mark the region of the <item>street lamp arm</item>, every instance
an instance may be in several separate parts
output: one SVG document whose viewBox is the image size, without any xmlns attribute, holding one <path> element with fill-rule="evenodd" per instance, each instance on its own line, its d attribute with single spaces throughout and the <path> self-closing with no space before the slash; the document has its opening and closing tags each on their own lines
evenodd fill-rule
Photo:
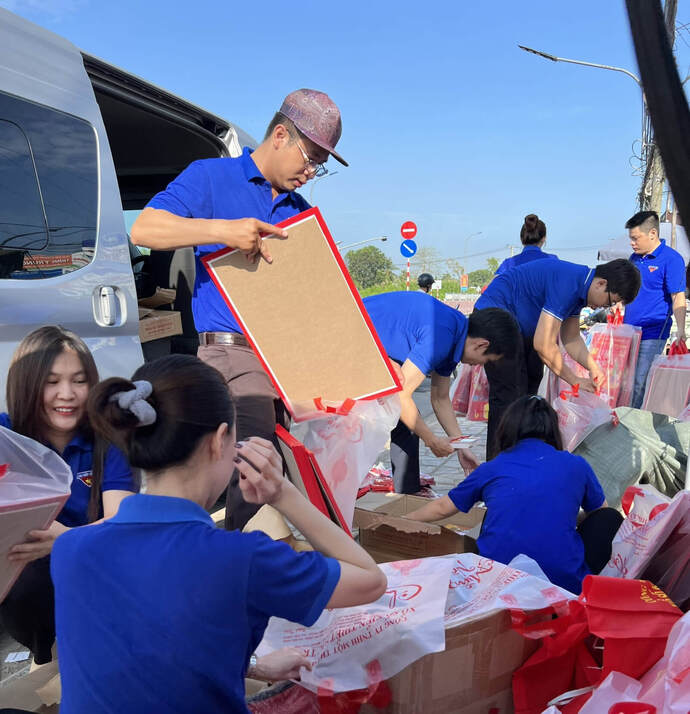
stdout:
<svg viewBox="0 0 690 714">
<path fill-rule="evenodd" d="M 625 68 L 589 62 L 558 57 L 554 55 L 527 47 L 526 46 L 518 45 L 518 47 L 524 51 L 534 54 L 555 62 L 563 62 L 598 68 L 620 72 L 630 77 L 642 88 L 641 80 L 633 73 Z"/>
<path fill-rule="evenodd" d="M 337 241 L 336 245 L 339 251 L 342 251 L 356 246 L 361 245 L 372 242 L 380 241 L 384 242 L 387 241 L 387 236 L 382 236 L 378 237 L 375 237 L 349 244 L 345 246 L 341 246 Z"/>
</svg>

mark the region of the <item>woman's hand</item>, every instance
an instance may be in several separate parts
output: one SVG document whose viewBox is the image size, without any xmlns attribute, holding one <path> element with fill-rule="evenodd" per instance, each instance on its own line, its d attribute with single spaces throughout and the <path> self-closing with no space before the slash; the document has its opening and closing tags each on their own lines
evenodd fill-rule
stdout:
<svg viewBox="0 0 690 714">
<path fill-rule="evenodd" d="M 300 669 L 304 667 L 311 672 L 313 662 L 305 656 L 301 650 L 291 647 L 287 647 L 275 651 L 267 655 L 257 658 L 256 666 L 247 672 L 248 677 L 270 682 L 280 681 L 299 678 Z"/>
<path fill-rule="evenodd" d="M 252 437 L 237 446 L 237 454 L 235 458 L 236 467 L 240 473 L 239 485 L 245 500 L 250 503 L 261 504 L 273 504 L 281 498 L 283 491 L 291 485 L 283 476 L 283 467 L 281 459 L 272 443 L 259 437 Z"/>
<path fill-rule="evenodd" d="M 471 450 L 466 448 L 457 450 L 459 462 L 467 476 L 480 465 L 478 460 Z"/>
<path fill-rule="evenodd" d="M 448 438 L 435 436 L 427 442 L 426 445 L 432 452 L 436 456 L 440 458 L 450 456 L 455 450 Z"/>
<path fill-rule="evenodd" d="M 31 530 L 27 535 L 27 540 L 23 543 L 15 545 L 11 548 L 8 554 L 8 559 L 12 562 L 22 563 L 25 564 L 43 557 L 50 554 L 55 540 L 58 536 L 68 530 L 69 528 L 54 520 L 47 530 Z"/>
</svg>

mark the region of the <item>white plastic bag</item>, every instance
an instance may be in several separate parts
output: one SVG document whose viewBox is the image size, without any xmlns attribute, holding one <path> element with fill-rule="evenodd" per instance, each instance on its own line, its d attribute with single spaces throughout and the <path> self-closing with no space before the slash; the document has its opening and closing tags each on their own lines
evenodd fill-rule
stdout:
<svg viewBox="0 0 690 714">
<path fill-rule="evenodd" d="M 395 394 L 384 398 L 356 402 L 348 414 L 329 414 L 323 417 L 293 425 L 290 432 L 313 452 L 345 520 L 350 525 L 352 521 L 358 489 L 390 438 L 390 433 L 397 423 L 400 415 L 399 395 Z"/>
<path fill-rule="evenodd" d="M 12 546 L 24 542 L 28 531 L 46 529 L 62 508 L 70 493 L 72 471 L 57 453 L 33 440 L 0 426 L 0 602 L 4 598 L 23 568 L 23 564 L 9 561 L 6 556 Z"/>
<path fill-rule="evenodd" d="M 316 623 L 308 628 L 273 617 L 256 652 L 261 655 L 289 645 L 301 649 L 315 662 L 312 672 L 301 671 L 300 683 L 312 691 L 323 690 L 335 693 L 366 688 L 372 684 L 372 672 L 376 672 L 379 680 L 388 679 L 424 655 L 444 650 L 445 644 L 444 613 L 452 558 L 436 557 L 380 565 L 388 579 L 388 587 L 384 595 L 375 602 L 367 605 L 324 611 Z"/>
<path fill-rule="evenodd" d="M 617 424 L 617 418 L 615 413 L 603 399 L 591 393 L 585 392 L 578 392 L 574 387 L 571 391 L 563 391 L 557 398 L 553 400 L 552 405 L 557 414 L 564 448 L 571 452 L 593 431 L 598 427 L 606 423 Z"/>
</svg>

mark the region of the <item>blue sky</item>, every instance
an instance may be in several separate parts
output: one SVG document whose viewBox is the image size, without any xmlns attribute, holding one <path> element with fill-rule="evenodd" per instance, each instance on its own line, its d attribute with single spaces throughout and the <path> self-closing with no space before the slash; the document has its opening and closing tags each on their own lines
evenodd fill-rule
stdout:
<svg viewBox="0 0 690 714">
<path fill-rule="evenodd" d="M 548 226 L 548 249 L 571 261 L 595 263 L 596 247 L 622 232 L 624 223 L 635 210 L 639 181 L 630 163 L 641 126 L 640 90 L 630 78 L 618 73 L 549 62 L 518 50 L 518 43 L 566 57 L 626 67 L 638 73 L 623 0 L 580 0 L 576 4 L 543 0 L 479 2 L 387 2 L 326 3 L 309 0 L 289 5 L 273 1 L 235 3 L 119 0 L 116 4 L 93 0 L 0 0 L 1 5 L 71 40 L 82 49 L 141 76 L 238 124 L 258 139 L 286 93 L 303 86 L 326 90 L 342 109 L 344 132 L 338 148 L 351 166 L 328 165 L 338 173 L 314 184 L 312 201 L 320 207 L 336 240 L 348 243 L 387 234 L 389 241 L 377 244 L 399 264 L 400 223 L 411 218 L 419 225 L 418 244 L 434 247 L 442 257 L 462 258 L 466 236 L 482 231 L 468 241 L 468 255 L 484 251 L 500 259 L 509 255 L 508 244 L 518 245 L 523 215 L 535 211 Z M 686 32 L 678 42 L 679 64 L 684 77 L 690 60 Z M 486 255 L 467 259 L 469 270 L 485 266 Z M 681 3 L 677 22 L 687 22 L 687 4 Z M 310 184 L 302 191 L 309 198 Z"/>
</svg>

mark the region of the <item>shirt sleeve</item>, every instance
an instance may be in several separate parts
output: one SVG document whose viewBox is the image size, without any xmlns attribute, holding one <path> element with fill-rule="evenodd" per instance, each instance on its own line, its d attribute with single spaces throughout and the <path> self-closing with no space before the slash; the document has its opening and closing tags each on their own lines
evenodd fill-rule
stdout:
<svg viewBox="0 0 690 714">
<path fill-rule="evenodd" d="M 491 462 L 487 462 L 474 470 L 474 471 L 447 494 L 457 509 L 465 513 L 469 512 L 473 505 L 478 502 L 483 500 L 482 495 L 483 489 L 487 478 L 491 471 Z"/>
<path fill-rule="evenodd" d="M 296 552 L 287 544 L 274 541 L 264 534 L 256 533 L 256 542 L 253 549 L 248 581 L 248 605 L 267 616 L 277 616 L 309 627 L 318 619 L 331 597 L 340 579 L 340 563 L 317 552 Z"/>
<path fill-rule="evenodd" d="M 196 161 L 191 164 L 170 183 L 166 189 L 152 198 L 147 207 L 165 210 L 178 216 L 188 218 L 213 218 L 212 187 L 206 170 L 202 161 Z"/>
<path fill-rule="evenodd" d="M 601 507 L 605 501 L 605 495 L 601 486 L 593 470 L 588 462 L 583 458 L 578 456 L 579 468 L 581 469 L 585 479 L 585 489 L 582 504 L 582 508 L 587 512 L 595 510 Z"/>
<path fill-rule="evenodd" d="M 504 273 L 509 269 L 510 265 L 509 266 L 510 258 L 507 258 L 501 263 L 495 273 L 496 276 Z"/>
<path fill-rule="evenodd" d="M 111 445 L 106 453 L 104 461 L 104 470 L 101 491 L 116 490 L 121 490 L 134 492 L 138 492 L 139 488 L 130 466 L 124 454 L 118 449 Z"/>
<path fill-rule="evenodd" d="M 686 287 L 685 266 L 683 258 L 677 253 L 667 265 L 666 271 L 664 276 L 666 291 L 670 294 L 685 292 Z"/>
<path fill-rule="evenodd" d="M 448 371 L 447 355 L 451 354 L 454 345 L 452 335 L 446 329 L 434 330 L 433 325 L 424 326 L 422 331 L 407 357 L 416 366 L 426 375 L 434 371 L 444 376 L 449 376 L 452 371 L 452 367 Z"/>
</svg>

